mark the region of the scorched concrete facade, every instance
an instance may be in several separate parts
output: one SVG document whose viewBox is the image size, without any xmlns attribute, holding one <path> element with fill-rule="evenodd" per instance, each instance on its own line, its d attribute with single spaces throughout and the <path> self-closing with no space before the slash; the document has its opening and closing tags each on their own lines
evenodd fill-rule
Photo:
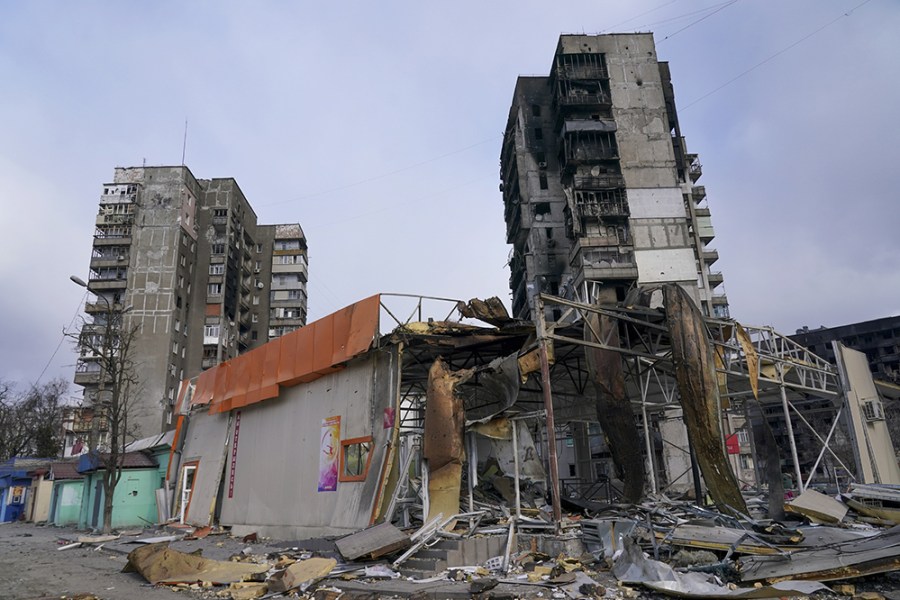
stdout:
<svg viewBox="0 0 900 600">
<path fill-rule="evenodd" d="M 728 316 L 727 299 L 713 291 L 722 284 L 722 275 L 709 269 L 719 256 L 708 245 L 714 237 L 703 186 L 695 185 L 702 171 L 697 155 L 687 153 L 678 122 L 668 64 L 658 61 L 652 34 L 561 35 L 549 77 L 518 77 L 501 150 L 501 180 L 510 256 L 513 315 L 529 319 L 532 295 L 537 292 L 604 303 L 621 302 L 634 284 L 649 285 L 677 282 L 688 290 L 707 315 Z"/>
</svg>

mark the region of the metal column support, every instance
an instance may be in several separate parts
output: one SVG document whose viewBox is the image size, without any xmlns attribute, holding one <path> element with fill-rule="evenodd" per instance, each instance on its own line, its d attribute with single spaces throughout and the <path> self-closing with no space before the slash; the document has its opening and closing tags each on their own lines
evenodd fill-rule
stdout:
<svg viewBox="0 0 900 600">
<path fill-rule="evenodd" d="M 782 363 L 778 362 L 776 365 L 779 381 L 779 388 L 782 401 L 792 459 L 795 471 L 797 484 L 801 493 L 805 490 L 804 480 L 802 474 L 799 463 L 799 459 L 791 419 L 789 404 L 787 398 L 784 382 L 784 368 Z"/>
<path fill-rule="evenodd" d="M 841 406 L 836 415 L 831 426 L 826 438 L 823 441 L 813 429 L 813 433 L 822 441 L 823 446 L 811 470 L 808 478 L 804 487 L 808 487 L 811 482 L 816 470 L 819 466 L 826 452 L 830 452 L 832 455 L 845 470 L 851 472 L 846 466 L 829 447 L 832 436 L 839 422 L 843 412 L 844 406 Z"/>
<path fill-rule="evenodd" d="M 538 294 L 534 311 L 537 339 L 539 347 L 543 398 L 546 415 L 546 429 L 548 433 L 548 447 L 552 505 L 554 522 L 558 525 L 562 517 L 561 512 L 560 487 L 556 441 L 556 433 L 551 388 L 549 362 L 547 347 L 550 342 L 547 338 L 543 299 Z"/>
<path fill-rule="evenodd" d="M 521 520 L 520 478 L 520 471 L 518 447 L 518 437 L 517 433 L 518 423 L 517 421 L 512 421 L 512 439 L 514 462 L 514 479 L 515 501 L 516 518 Z"/>
<path fill-rule="evenodd" d="M 467 453 L 468 475 L 467 479 L 468 485 L 468 508 L 469 512 L 474 512 L 474 488 L 477 484 L 477 444 L 474 431 L 468 431 L 467 436 L 468 448 Z"/>
<path fill-rule="evenodd" d="M 658 492 L 658 486 L 656 478 L 653 447 L 649 427 L 648 415 L 646 405 L 647 395 L 650 383 L 650 370 L 646 375 L 646 381 L 641 377 L 641 406 L 643 422 L 645 441 L 647 454 L 651 489 L 654 494 Z"/>
</svg>

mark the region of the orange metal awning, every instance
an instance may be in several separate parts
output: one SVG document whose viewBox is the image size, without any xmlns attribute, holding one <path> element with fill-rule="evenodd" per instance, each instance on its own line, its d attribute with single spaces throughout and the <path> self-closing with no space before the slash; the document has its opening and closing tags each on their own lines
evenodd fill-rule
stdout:
<svg viewBox="0 0 900 600">
<path fill-rule="evenodd" d="M 374 295 L 340 310 L 238 357 L 201 373 L 198 378 L 192 404 L 210 404 L 210 413 L 224 412 L 278 396 L 280 386 L 289 386 L 312 381 L 324 375 L 341 369 L 347 361 L 368 351 L 377 335 L 380 306 L 380 295 Z"/>
</svg>

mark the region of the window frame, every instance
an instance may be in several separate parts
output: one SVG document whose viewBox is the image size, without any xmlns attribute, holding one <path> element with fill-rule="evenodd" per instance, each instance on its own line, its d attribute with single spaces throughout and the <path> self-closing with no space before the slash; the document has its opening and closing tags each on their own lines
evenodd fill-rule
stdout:
<svg viewBox="0 0 900 600">
<path fill-rule="evenodd" d="M 374 452 L 373 436 L 366 436 L 341 440 L 341 447 L 338 476 L 338 482 L 360 482 L 366 480 Z M 345 459 L 347 447 L 366 443 L 371 444 L 370 445 L 365 464 L 360 475 L 349 475 L 345 474 Z"/>
</svg>

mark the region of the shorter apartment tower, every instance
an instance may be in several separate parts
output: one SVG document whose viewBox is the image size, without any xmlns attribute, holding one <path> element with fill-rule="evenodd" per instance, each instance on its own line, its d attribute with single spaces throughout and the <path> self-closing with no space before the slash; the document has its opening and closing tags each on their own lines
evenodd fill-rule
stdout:
<svg viewBox="0 0 900 600">
<path fill-rule="evenodd" d="M 510 254 L 512 306 L 515 317 L 530 318 L 530 296 L 538 292 L 610 303 L 623 300 L 631 286 L 677 282 L 690 292 L 707 315 L 728 316 L 726 297 L 713 291 L 723 283 L 722 274 L 710 269 L 719 256 L 708 244 L 714 239 L 704 187 L 696 185 L 702 171 L 697 155 L 688 153 L 680 130 L 667 63 L 658 62 L 652 34 L 613 34 L 609 35 L 561 35 L 549 76 L 518 77 L 501 150 L 501 181 Z"/>
<path fill-rule="evenodd" d="M 179 382 L 306 323 L 307 244 L 300 224 L 262 225 L 234 178 L 196 179 L 186 166 L 116 168 L 113 182 L 102 186 L 87 287 L 96 297 L 84 306 L 89 320 L 82 335 L 102 336 L 109 319 L 115 318 L 138 331 L 133 354 L 139 364 L 140 382 L 139 406 L 130 417 L 138 435 L 147 436 L 163 431 L 170 426 Z M 81 345 L 74 383 L 84 386 L 86 406 L 96 402 L 104 390 L 98 356 Z"/>
<path fill-rule="evenodd" d="M 307 250 L 306 241 L 302 230 L 298 224 L 278 225 L 267 227 L 273 235 L 271 242 L 271 281 L 268 336 L 270 339 L 281 336 L 305 324 L 307 315 Z"/>
</svg>

